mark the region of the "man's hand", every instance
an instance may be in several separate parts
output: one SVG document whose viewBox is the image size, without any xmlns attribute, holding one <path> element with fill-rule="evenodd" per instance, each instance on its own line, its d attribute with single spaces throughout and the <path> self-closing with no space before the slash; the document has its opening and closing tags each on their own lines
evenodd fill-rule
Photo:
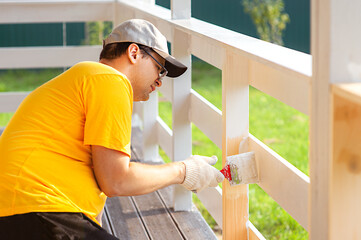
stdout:
<svg viewBox="0 0 361 240">
<path fill-rule="evenodd" d="M 224 180 L 224 176 L 220 171 L 210 165 L 214 165 L 217 161 L 217 157 L 215 156 L 209 157 L 194 155 L 182 162 L 186 167 L 186 173 L 184 182 L 182 184 L 186 189 L 198 192 L 202 190 L 207 187 L 215 187 Z"/>
</svg>

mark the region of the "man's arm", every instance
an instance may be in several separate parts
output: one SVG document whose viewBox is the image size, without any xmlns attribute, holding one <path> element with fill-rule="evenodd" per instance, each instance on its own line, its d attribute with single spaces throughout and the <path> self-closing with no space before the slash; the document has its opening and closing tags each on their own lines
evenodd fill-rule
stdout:
<svg viewBox="0 0 361 240">
<path fill-rule="evenodd" d="M 140 163 L 131 162 L 128 156 L 122 152 L 110 149 L 100 146 L 92 145 L 92 157 L 95 176 L 101 190 L 109 197 L 116 196 L 124 196 L 139 195 L 149 193 L 161 188 L 174 184 L 182 184 L 185 178 L 185 163 L 180 162 L 158 165 L 148 165 Z"/>
</svg>

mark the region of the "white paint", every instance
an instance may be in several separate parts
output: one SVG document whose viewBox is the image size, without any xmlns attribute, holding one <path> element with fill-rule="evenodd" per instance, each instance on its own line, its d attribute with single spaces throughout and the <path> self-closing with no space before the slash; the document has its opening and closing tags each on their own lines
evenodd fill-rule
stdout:
<svg viewBox="0 0 361 240">
<path fill-rule="evenodd" d="M 218 186 L 215 188 L 207 188 L 202 191 L 197 193 L 197 197 L 201 200 L 202 203 L 220 227 L 221 229 L 222 227 L 222 189 Z"/>
<path fill-rule="evenodd" d="M 172 50 L 172 55 L 186 66 L 188 67 L 187 71 L 181 76 L 176 79 L 172 79 L 173 83 L 172 96 L 173 96 L 172 103 L 172 116 L 173 138 L 173 152 L 172 161 L 180 161 L 192 156 L 192 138 L 191 123 L 189 119 L 190 100 L 191 80 L 191 64 L 190 43 L 190 39 L 189 35 L 175 28 L 173 33 Z M 175 186 L 174 189 L 174 199 L 173 199 L 175 211 L 190 211 L 192 208 L 192 195 L 190 191 L 186 191 L 182 186 Z"/>
<path fill-rule="evenodd" d="M 245 152 L 247 153 L 236 154 L 238 155 L 227 156 L 227 165 L 229 165 L 232 178 L 232 181 L 230 181 L 230 185 L 246 184 L 257 183 L 259 182 L 258 177 L 257 166 L 255 160 L 255 153 L 253 152 Z"/>
<path fill-rule="evenodd" d="M 190 111 L 189 118 L 204 134 L 209 137 L 212 142 L 216 144 L 220 148 L 222 148 L 222 114 L 220 110 L 192 89 L 191 92 L 191 107 Z"/>
<path fill-rule="evenodd" d="M 361 21 L 361 16 L 360 12 L 361 8 L 361 1 L 355 0 L 346 0 L 342 1 L 334 0 L 329 0 L 330 6 L 330 10 L 329 14 L 330 18 L 330 22 L 328 26 L 326 24 L 320 27 L 330 27 L 330 36 L 327 37 L 331 40 L 330 43 L 330 82 L 335 83 L 360 82 L 361 78 L 353 78 L 353 74 L 349 70 L 349 64 L 352 63 L 361 64 L 361 28 L 358 26 Z"/>
<path fill-rule="evenodd" d="M 54 22 L 77 22 L 100 21 L 113 21 L 113 12 L 112 8 L 113 4 L 113 0 L 95 1 L 89 1 L 79 0 L 75 1 L 65 0 L 59 1 L 0 1 L 0 23 L 41 23 L 45 22 L 49 23 Z"/>
<path fill-rule="evenodd" d="M 191 0 L 171 0 L 171 5 L 172 19 L 190 19 L 191 17 Z"/>
<path fill-rule="evenodd" d="M 347 68 L 350 78 L 351 82 L 361 82 L 361 63 L 350 62 L 347 64 Z"/>
<path fill-rule="evenodd" d="M 157 136 L 158 142 L 160 146 L 169 158 L 172 158 L 173 154 L 173 148 L 172 139 L 173 135 L 172 131 L 162 119 L 158 116 L 157 119 Z"/>
<path fill-rule="evenodd" d="M 69 46 L 65 47 L 59 46 L 61 47 L 20 47 L 4 48 L 0 48 L 0 69 L 30 68 L 45 68 L 68 67 L 73 65 L 81 61 L 98 61 L 100 52 L 102 48 L 101 46 Z"/>
<path fill-rule="evenodd" d="M 255 158 L 257 163 L 259 178 L 259 186 L 277 202 L 282 207 L 300 224 L 307 230 L 308 228 L 308 192 L 310 183 L 310 179 L 306 175 L 256 138 L 250 134 L 249 149 L 255 152 Z"/>
<path fill-rule="evenodd" d="M 159 160 L 158 145 L 157 134 L 155 130 L 157 122 L 158 112 L 158 92 L 153 92 L 150 96 L 148 101 L 143 102 L 143 155 L 144 161 L 158 162 Z"/>
</svg>

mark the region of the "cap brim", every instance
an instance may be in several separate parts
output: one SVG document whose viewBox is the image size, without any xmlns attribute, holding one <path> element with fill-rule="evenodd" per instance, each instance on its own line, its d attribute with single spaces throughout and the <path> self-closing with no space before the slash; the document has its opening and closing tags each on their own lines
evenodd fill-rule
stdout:
<svg viewBox="0 0 361 240">
<path fill-rule="evenodd" d="M 170 77 L 174 78 L 179 76 L 183 74 L 187 69 L 187 67 L 183 64 L 170 55 L 156 49 L 152 49 L 154 50 L 162 57 L 165 59 L 165 66 L 164 66 L 167 70 L 168 72 L 167 76 Z"/>
</svg>

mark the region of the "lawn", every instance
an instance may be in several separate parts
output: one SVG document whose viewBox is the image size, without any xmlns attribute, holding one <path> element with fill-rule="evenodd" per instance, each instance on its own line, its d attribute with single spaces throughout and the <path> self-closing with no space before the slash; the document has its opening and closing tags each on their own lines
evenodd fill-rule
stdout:
<svg viewBox="0 0 361 240">
<path fill-rule="evenodd" d="M 250 132 L 259 139 L 306 174 L 308 175 L 308 117 L 288 106 L 250 86 Z M 260 188 L 256 185 L 250 185 L 249 189 L 250 203 L 250 220 L 267 239 L 307 239 L 308 235 L 306 231 Z M 221 81 L 221 71 L 207 64 L 200 62 L 195 62 L 192 71 L 193 80 L 192 87 L 199 93 L 218 108 L 222 110 Z M 30 91 L 63 71 L 59 69 L 51 69 L 49 70 L 34 70 L 30 71 L 22 70 L 0 72 L 0 91 Z M 221 159 L 221 150 L 206 137 L 194 124 L 192 127 L 193 143 L 193 154 L 208 155 L 216 155 Z M 160 101 L 159 108 L 160 115 L 169 126 L 171 126 L 171 103 Z M 217 226 L 212 218 L 202 206 L 194 194 L 194 200 L 210 226 L 217 230 Z M 11 117 L 11 113 L 0 114 L 0 126 L 5 126 Z M 217 169 L 221 169 L 221 160 L 216 164 Z M 162 158 L 167 159 L 163 151 L 161 151 Z"/>
</svg>

